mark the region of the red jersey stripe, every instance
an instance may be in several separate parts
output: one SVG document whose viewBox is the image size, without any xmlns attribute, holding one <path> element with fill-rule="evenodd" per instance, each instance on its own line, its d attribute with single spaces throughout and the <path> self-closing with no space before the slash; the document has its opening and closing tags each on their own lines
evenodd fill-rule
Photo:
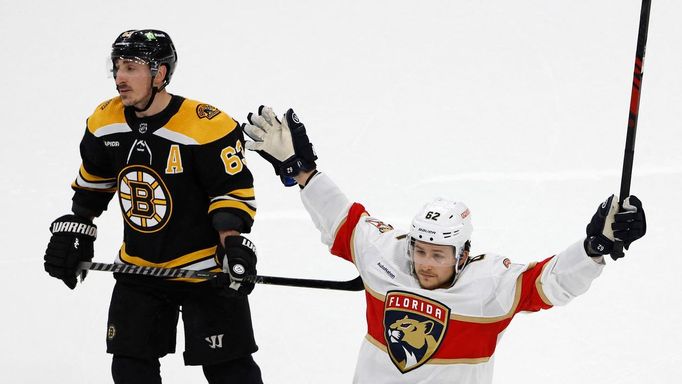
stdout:
<svg viewBox="0 0 682 384">
<path fill-rule="evenodd" d="M 331 249 L 331 253 L 351 262 L 354 262 L 352 251 L 352 238 L 354 230 L 361 217 L 368 214 L 363 206 L 358 203 L 354 203 L 349 210 L 347 216 L 336 231 L 335 239 Z"/>
</svg>

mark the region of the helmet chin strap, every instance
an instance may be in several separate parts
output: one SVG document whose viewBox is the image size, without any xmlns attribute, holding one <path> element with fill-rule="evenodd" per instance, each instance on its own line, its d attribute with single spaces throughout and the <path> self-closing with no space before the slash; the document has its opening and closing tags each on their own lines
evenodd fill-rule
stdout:
<svg viewBox="0 0 682 384">
<path fill-rule="evenodd" d="M 138 108 L 134 106 L 133 105 L 133 109 L 137 112 L 143 112 L 149 109 L 153 102 L 155 97 L 159 90 L 158 88 L 153 85 L 153 78 L 152 81 L 152 86 L 151 95 L 148 102 L 147 103 L 144 108 Z"/>
<path fill-rule="evenodd" d="M 469 258 L 461 267 L 460 265 L 462 256 L 458 257 L 457 258 L 457 262 L 454 268 L 454 272 L 449 287 L 452 287 L 460 277 L 461 273 L 468 264 L 469 262 Z"/>
<path fill-rule="evenodd" d="M 156 95 L 159 91 L 164 89 L 167 84 L 165 80 L 160 87 L 161 88 L 154 86 L 154 80 L 158 71 L 155 68 L 152 72 L 151 87 L 152 89 L 150 98 L 144 108 L 138 108 L 134 106 L 133 105 L 133 109 L 137 112 L 143 112 L 149 109 L 152 104 L 154 100 Z"/>
</svg>

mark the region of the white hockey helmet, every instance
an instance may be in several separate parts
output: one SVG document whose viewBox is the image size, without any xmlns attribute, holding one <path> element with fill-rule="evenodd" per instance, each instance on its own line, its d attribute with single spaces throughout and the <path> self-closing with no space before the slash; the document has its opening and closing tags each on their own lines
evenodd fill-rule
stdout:
<svg viewBox="0 0 682 384">
<path fill-rule="evenodd" d="M 415 240 L 437 245 L 449 245 L 454 247 L 455 258 L 454 264 L 459 271 L 459 263 L 464 251 L 468 249 L 473 230 L 470 211 L 464 203 L 440 198 L 435 199 L 435 200 L 424 205 L 417 215 L 413 218 L 408 238 L 408 249 L 411 254 Z"/>
</svg>

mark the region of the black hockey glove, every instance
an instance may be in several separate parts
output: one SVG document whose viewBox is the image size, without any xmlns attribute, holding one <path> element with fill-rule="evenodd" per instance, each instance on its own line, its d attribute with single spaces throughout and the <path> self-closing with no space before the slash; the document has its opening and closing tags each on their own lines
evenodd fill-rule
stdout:
<svg viewBox="0 0 682 384">
<path fill-rule="evenodd" d="M 52 234 L 45 253 L 44 260 L 44 267 L 46 272 L 51 276 L 62 280 L 70 289 L 74 289 L 77 283 L 78 264 L 83 261 L 88 261 L 92 260 L 94 253 L 93 243 L 97 235 L 97 228 L 89 219 L 70 214 L 61 217 L 52 222 L 50 229 Z M 81 274 L 84 278 L 85 271 Z"/>
<path fill-rule="evenodd" d="M 623 241 L 625 249 L 629 249 L 630 244 L 644 235 L 646 231 L 646 223 L 644 211 L 640 200 L 635 196 L 628 196 L 623 203 L 623 208 L 619 210 L 617 199 L 613 194 L 608 199 L 601 204 L 592 218 L 586 229 L 587 237 L 584 243 L 585 251 L 591 256 L 598 256 L 612 253 L 613 247 L 613 243 L 615 239 Z"/>
<path fill-rule="evenodd" d="M 624 199 L 622 208 L 615 216 L 615 221 L 612 226 L 615 239 L 623 241 L 624 248 L 628 250 L 631 243 L 645 235 L 646 231 L 646 220 L 641 201 L 636 196 L 632 195 Z"/>
<path fill-rule="evenodd" d="M 270 107 L 259 106 L 257 115 L 250 113 L 247 118 L 250 124 L 243 124 L 242 129 L 253 141 L 246 142 L 246 148 L 255 151 L 274 166 L 275 172 L 281 179 L 285 186 L 294 186 L 297 182 L 292 178 L 302 171 L 309 171 L 315 169 L 317 156 L 307 136 L 305 127 L 291 108 L 283 116 L 283 123 L 278 119 Z"/>
<path fill-rule="evenodd" d="M 229 275 L 230 279 L 229 287 L 240 294 L 247 295 L 253 291 L 255 284 L 243 279 L 247 276 L 255 276 L 257 273 L 256 268 L 257 258 L 255 245 L 248 239 L 242 236 L 228 236 L 225 240 L 224 248 L 225 254 L 223 260 L 223 271 Z"/>
</svg>

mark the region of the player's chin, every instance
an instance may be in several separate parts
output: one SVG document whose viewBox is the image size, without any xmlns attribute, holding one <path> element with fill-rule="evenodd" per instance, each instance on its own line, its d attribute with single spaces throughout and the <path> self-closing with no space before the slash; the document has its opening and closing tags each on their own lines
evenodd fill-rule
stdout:
<svg viewBox="0 0 682 384">
<path fill-rule="evenodd" d="M 119 92 L 120 97 L 123 104 L 127 107 L 133 106 L 135 103 L 134 99 L 126 92 Z"/>
<path fill-rule="evenodd" d="M 131 89 L 127 89 L 125 90 L 119 90 L 119 94 L 121 99 L 124 104 L 124 105 L 129 106 L 135 105 L 135 104 L 140 102 L 142 97 L 136 92 Z"/>
<path fill-rule="evenodd" d="M 438 279 L 434 276 L 426 274 L 418 273 L 417 272 L 417 276 L 420 286 L 425 289 L 433 289 L 439 286 Z"/>
</svg>

